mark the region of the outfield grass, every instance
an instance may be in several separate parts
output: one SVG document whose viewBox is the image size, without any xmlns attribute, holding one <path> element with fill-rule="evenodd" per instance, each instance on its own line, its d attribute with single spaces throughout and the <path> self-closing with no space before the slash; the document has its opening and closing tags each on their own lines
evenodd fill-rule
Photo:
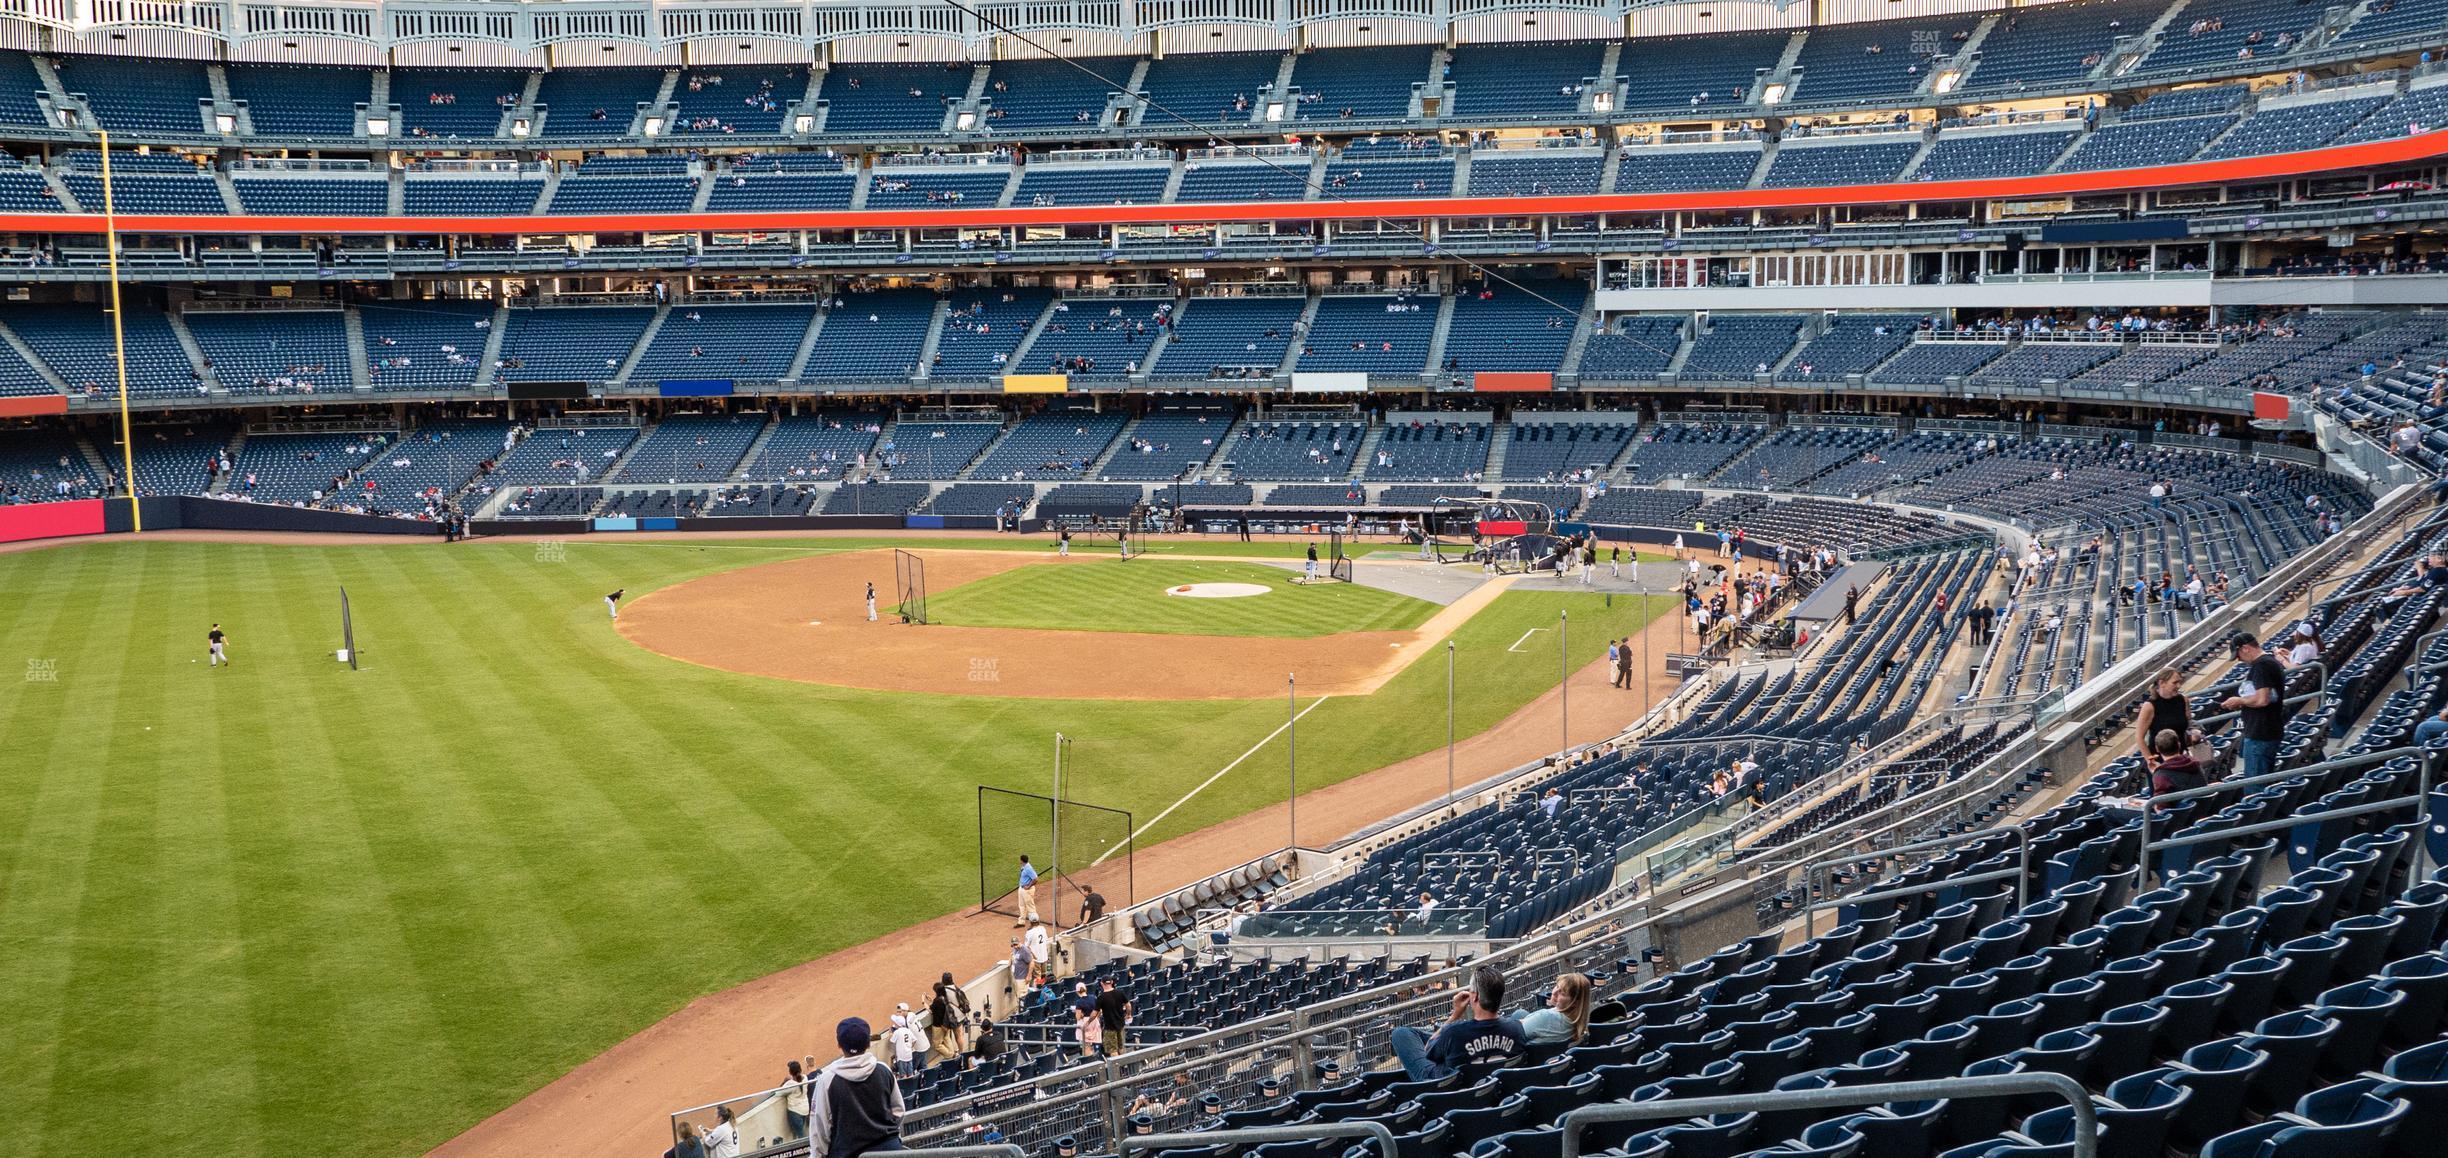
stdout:
<svg viewBox="0 0 2448 1158">
<path fill-rule="evenodd" d="M 1437 613 L 1438 604 L 1370 587 L 1341 583 L 1294 584 L 1295 572 L 1261 564 L 1143 558 L 1128 562 L 1113 560 L 1056 567 L 1024 567 L 928 594 L 928 621 L 952 625 L 1087 631 L 1121 631 L 1201 635 L 1306 638 L 1348 631 L 1409 630 Z M 1247 583 L 1269 588 L 1267 594 L 1232 598 L 1189 598 L 1166 594 L 1171 587 L 1199 583 Z"/>
<path fill-rule="evenodd" d="M 1066 769 L 1067 795 L 1153 817 L 1282 721 L 1283 702 L 1114 703 L 891 695 L 756 678 L 687 665 L 629 645 L 607 625 L 599 596 L 619 586 L 636 593 L 770 556 L 716 545 L 573 541 L 555 558 L 525 543 L 338 548 L 120 541 L 0 556 L 0 662 L 11 669 L 0 706 L 0 1067 L 17 1150 L 38 1155 L 90 1150 L 103 1123 L 136 1120 L 147 1143 L 201 1155 L 402 1155 L 420 1153 L 697 997 L 975 902 L 977 870 L 964 840 L 931 861 L 906 850 L 971 826 L 977 783 L 1045 792 L 1048 733 L 1079 736 Z M 1506 594 L 1459 632 L 1460 733 L 1475 734 L 1555 682 L 1553 635 L 1505 650 L 1570 606 L 1575 664 L 1642 620 L 1633 604 L 1586 594 Z M 1373 695 L 1320 704 L 1299 728 L 1302 787 L 1317 787 L 1443 743 L 1444 665 L 1423 661 Z M 1285 762 L 1279 739 L 1184 805 L 1145 838 L 1157 840 L 1281 800 Z M 348 586 L 366 670 L 336 664 L 338 586 Z M 203 634 L 217 620 L 231 633 L 234 669 L 207 670 Z"/>
</svg>

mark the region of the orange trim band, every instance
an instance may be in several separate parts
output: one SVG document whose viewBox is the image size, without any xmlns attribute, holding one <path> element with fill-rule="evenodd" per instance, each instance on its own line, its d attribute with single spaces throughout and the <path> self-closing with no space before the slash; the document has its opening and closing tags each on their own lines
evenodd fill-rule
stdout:
<svg viewBox="0 0 2448 1158">
<path fill-rule="evenodd" d="M 120 214 L 121 232 L 152 234 L 455 234 L 492 235 L 916 228 L 1358 220 L 1377 218 L 1462 218 L 1775 208 L 1988 200 L 2018 200 L 2086 193 L 2226 184 L 2377 167 L 2427 160 L 2448 153 L 2448 128 L 2389 140 L 2262 156 L 2125 169 L 1970 180 L 1697 192 L 1533 197 L 1453 197 L 1398 200 L 1046 207 L 873 211 L 852 210 L 493 217 L 379 217 L 240 215 L 189 216 Z M 99 234 L 103 220 L 96 214 L 0 214 L 0 232 Z"/>
</svg>

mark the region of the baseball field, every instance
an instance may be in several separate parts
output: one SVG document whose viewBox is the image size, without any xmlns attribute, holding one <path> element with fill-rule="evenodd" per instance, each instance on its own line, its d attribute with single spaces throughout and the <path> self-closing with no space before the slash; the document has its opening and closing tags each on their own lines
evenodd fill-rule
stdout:
<svg viewBox="0 0 2448 1158">
<path fill-rule="evenodd" d="M 1446 639 L 1454 643 L 1462 736 L 1492 727 L 1646 621 L 1641 600 L 1573 590 L 1483 589 L 1447 604 L 1369 585 L 1291 583 L 1301 544 L 1168 542 L 1144 559 L 1054 558 L 1045 539 L 496 542 L 367 546 L 136 539 L 0 554 L 0 922 L 0 1079 L 22 1152 L 63 1155 L 120 1136 L 195 1154 L 387 1155 L 427 1151 L 696 999 L 976 903 L 976 788 L 1048 791 L 1050 734 L 1074 736 L 1064 794 L 1138 817 L 1142 847 L 1282 802 L 1287 675 L 1297 679 L 1300 788 L 1306 793 L 1444 744 Z M 892 545 L 927 558 L 933 626 L 892 621 Z M 362 670 L 339 664 L 341 588 L 350 598 Z M 1260 587 L 1263 593 L 1204 599 L 1167 592 L 1204 583 Z M 226 630 L 232 666 L 207 666 L 206 631 Z M 861 584 L 873 581 L 885 613 L 867 622 Z M 1568 658 L 1550 633 L 1561 610 L 1571 614 Z M 603 600 L 626 589 L 617 625 Z"/>
</svg>

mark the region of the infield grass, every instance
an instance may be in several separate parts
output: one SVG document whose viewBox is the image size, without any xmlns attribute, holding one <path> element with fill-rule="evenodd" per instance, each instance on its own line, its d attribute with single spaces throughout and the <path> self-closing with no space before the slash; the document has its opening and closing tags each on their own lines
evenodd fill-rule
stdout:
<svg viewBox="0 0 2448 1158">
<path fill-rule="evenodd" d="M 1022 567 L 928 595 L 928 621 L 952 625 L 1065 630 L 1304 638 L 1350 631 L 1397 631 L 1415 628 L 1437 612 L 1437 603 L 1350 583 L 1295 584 L 1296 571 L 1254 563 L 1144 559 L 1054 566 Z M 1266 594 L 1227 598 L 1194 598 L 1166 593 L 1178 585 L 1237 582 L 1265 587 Z"/>
<path fill-rule="evenodd" d="M 0 556 L 0 1086 L 20 1153 L 82 1154 L 125 1122 L 150 1144 L 192 1155 L 411 1155 L 427 1150 L 693 999 L 976 902 L 977 874 L 969 838 L 978 784 L 1046 792 L 1048 733 L 1078 736 L 1066 769 L 1066 795 L 1152 818 L 1283 721 L 1283 701 L 1118 703 L 885 694 L 758 678 L 683 664 L 629 644 L 608 625 L 600 595 L 619 586 L 638 593 L 771 556 L 705 544 L 633 545 L 581 540 L 557 548 L 526 543 L 326 547 L 121 540 Z M 1458 631 L 1459 734 L 1476 734 L 1556 682 L 1555 612 L 1570 607 L 1575 666 L 1645 619 L 1633 602 L 1580 594 L 1509 592 Z M 1444 743 L 1444 664 L 1422 659 L 1375 694 L 1319 704 L 1299 727 L 1301 787 L 1316 788 Z M 1279 739 L 1174 811 L 1143 844 L 1281 801 L 1286 764 Z M 336 661 L 339 586 L 349 588 L 365 669 L 354 673 Z M 234 668 L 208 670 L 203 633 L 216 620 L 230 633 Z"/>
</svg>

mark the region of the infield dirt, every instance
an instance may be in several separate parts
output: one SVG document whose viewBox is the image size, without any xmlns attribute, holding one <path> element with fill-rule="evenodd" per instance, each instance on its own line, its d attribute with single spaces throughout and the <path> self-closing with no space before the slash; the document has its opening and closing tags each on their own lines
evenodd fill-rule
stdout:
<svg viewBox="0 0 2448 1158">
<path fill-rule="evenodd" d="M 1359 695 L 1374 691 L 1508 588 L 1508 579 L 1484 583 L 1413 630 L 1346 632 L 1306 639 L 901 624 L 894 615 L 894 565 L 889 549 L 798 557 L 721 572 L 637 596 L 623 608 L 618 629 L 634 643 L 684 662 L 747 674 L 871 690 L 1030 698 L 1125 700 L 1250 699 L 1280 695 L 1285 672 L 1298 672 L 1303 695 Z M 1024 566 L 1128 565 L 1108 561 L 1000 551 L 922 550 L 929 589 L 935 593 Z M 878 621 L 869 622 L 863 595 L 871 582 L 877 594 Z"/>
</svg>

